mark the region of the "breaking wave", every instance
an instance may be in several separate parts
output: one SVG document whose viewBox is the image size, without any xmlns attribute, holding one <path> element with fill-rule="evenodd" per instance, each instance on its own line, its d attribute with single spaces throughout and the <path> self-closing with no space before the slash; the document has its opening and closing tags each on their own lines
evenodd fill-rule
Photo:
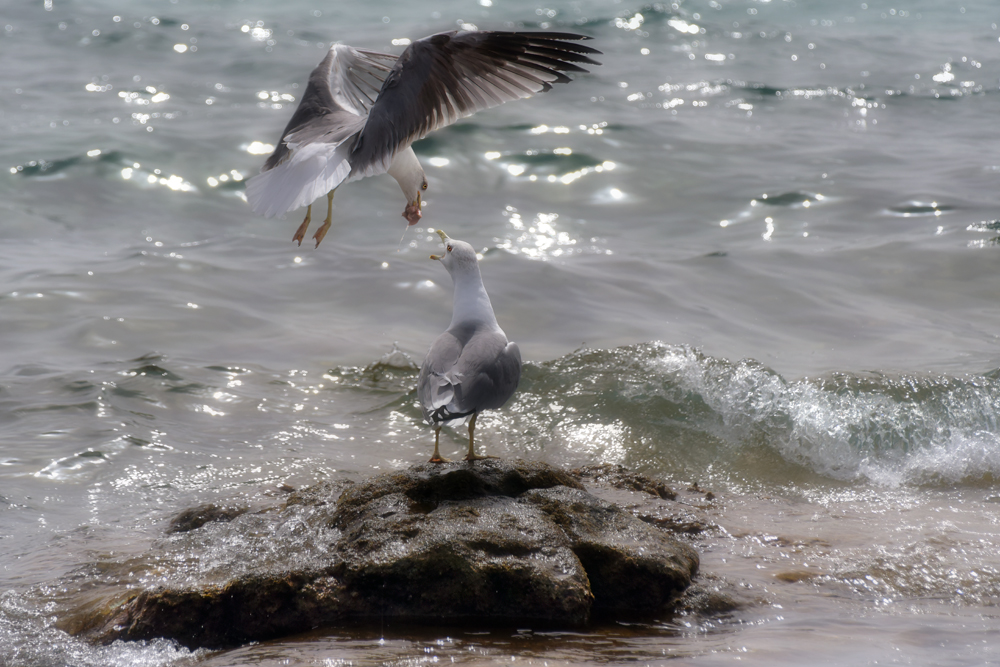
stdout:
<svg viewBox="0 0 1000 667">
<path fill-rule="evenodd" d="M 571 448 L 603 443 L 602 458 L 657 465 L 680 465 L 697 475 L 697 469 L 719 465 L 748 478 L 767 473 L 771 453 L 788 463 L 824 477 L 847 482 L 868 481 L 885 486 L 910 485 L 990 484 L 1000 477 L 1000 439 L 997 434 L 1000 388 L 996 374 L 952 376 L 928 373 L 838 373 L 790 381 L 753 360 L 735 362 L 709 357 L 690 347 L 649 343 L 608 350 L 581 351 L 527 369 L 514 411 L 531 423 L 526 430 L 545 431 Z"/>
</svg>

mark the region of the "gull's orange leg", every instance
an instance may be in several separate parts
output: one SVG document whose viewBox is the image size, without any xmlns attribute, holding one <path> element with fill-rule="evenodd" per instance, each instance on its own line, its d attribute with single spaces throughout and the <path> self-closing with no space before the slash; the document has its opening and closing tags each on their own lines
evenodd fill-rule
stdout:
<svg viewBox="0 0 1000 667">
<path fill-rule="evenodd" d="M 437 427 L 435 430 L 435 448 L 434 453 L 429 462 L 436 463 L 444 463 L 451 461 L 442 457 L 439 452 L 439 436 L 441 428 Z"/>
<path fill-rule="evenodd" d="M 494 456 L 484 455 L 476 455 L 474 452 L 474 432 L 475 424 L 478 413 L 474 413 L 469 423 L 469 448 L 465 460 L 470 461 L 494 458 L 498 458 Z"/>
<path fill-rule="evenodd" d="M 332 190 L 327 193 L 328 203 L 328 212 L 323 224 L 316 232 L 314 236 L 317 248 L 322 241 L 330 227 L 332 222 L 332 203 L 335 191 L 335 189 Z"/>
</svg>

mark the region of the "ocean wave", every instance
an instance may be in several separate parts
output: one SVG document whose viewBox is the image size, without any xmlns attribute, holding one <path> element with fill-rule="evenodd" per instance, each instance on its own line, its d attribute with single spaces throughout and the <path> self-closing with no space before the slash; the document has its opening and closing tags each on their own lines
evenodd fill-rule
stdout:
<svg viewBox="0 0 1000 667">
<path fill-rule="evenodd" d="M 732 474 L 748 479 L 767 474 L 775 453 L 786 464 L 841 482 L 871 482 L 881 486 L 918 485 L 991 484 L 1000 477 L 1000 440 L 996 432 L 1000 395 L 1000 381 L 983 375 L 950 376 L 927 373 L 839 373 L 790 381 L 752 359 L 735 362 L 708 356 L 691 347 L 649 343 L 602 351 L 580 351 L 528 371 L 515 412 L 534 415 L 537 429 L 579 434 L 578 444 L 597 433 L 610 443 L 598 453 L 636 463 L 645 455 L 645 463 L 682 465 L 692 474 L 712 466 L 730 467 Z"/>
</svg>

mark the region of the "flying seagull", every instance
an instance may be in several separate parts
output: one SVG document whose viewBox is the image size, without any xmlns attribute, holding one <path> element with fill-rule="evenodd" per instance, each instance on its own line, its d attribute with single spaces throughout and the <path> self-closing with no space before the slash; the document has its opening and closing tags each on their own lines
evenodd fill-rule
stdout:
<svg viewBox="0 0 1000 667">
<path fill-rule="evenodd" d="M 387 172 L 399 183 L 407 202 L 403 215 L 411 226 L 421 219 L 421 194 L 428 187 L 424 172 L 411 146 L 412 142 L 475 112 L 551 89 L 551 84 L 571 81 L 563 72 L 588 72 L 576 63 L 599 65 L 586 54 L 600 54 L 596 49 L 577 43 L 590 37 L 568 33 L 471 31 L 452 31 L 433 35 L 413 42 L 398 56 L 335 44 L 310 75 L 307 87 L 274 152 L 268 157 L 260 173 L 246 182 L 246 198 L 254 212 L 270 218 L 307 205 L 305 219 L 292 238 L 301 245 L 311 219 L 311 203 L 326 193 L 329 213 L 314 237 L 317 247 L 331 226 L 333 192 L 343 183 Z"/>
<path fill-rule="evenodd" d="M 443 256 L 431 255 L 431 259 L 440 260 L 453 279 L 453 315 L 449 328 L 432 343 L 418 377 L 418 398 L 425 421 L 435 427 L 435 450 L 430 462 L 447 462 L 439 453 L 439 433 L 444 422 L 471 416 L 469 424 L 469 447 L 466 459 L 470 461 L 489 457 L 474 454 L 474 431 L 476 418 L 481 410 L 500 408 L 513 395 L 519 381 L 521 370 L 521 358 L 517 344 L 509 341 L 497 322 L 490 300 L 482 281 L 475 250 L 468 243 L 451 239 L 441 230 L 436 230 L 446 247 Z"/>
</svg>

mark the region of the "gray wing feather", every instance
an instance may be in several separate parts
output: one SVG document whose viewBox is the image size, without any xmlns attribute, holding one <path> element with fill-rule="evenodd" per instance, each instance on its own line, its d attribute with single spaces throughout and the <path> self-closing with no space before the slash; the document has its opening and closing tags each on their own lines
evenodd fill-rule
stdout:
<svg viewBox="0 0 1000 667">
<path fill-rule="evenodd" d="M 339 144 L 363 128 L 367 114 L 375 102 L 379 90 L 397 60 L 396 56 L 337 44 L 332 47 L 320 64 L 311 72 L 307 86 L 299 105 L 283 131 L 278 146 L 265 162 L 262 171 L 270 170 L 287 159 L 291 146 L 321 141 Z"/>
<path fill-rule="evenodd" d="M 332 96 L 340 105 L 354 111 L 355 115 L 366 116 L 373 105 L 385 80 L 397 60 L 397 56 L 338 44 L 331 50 L 336 52 L 328 77 Z"/>
<path fill-rule="evenodd" d="M 430 421 L 430 415 L 438 408 L 452 401 L 454 396 L 453 383 L 457 378 L 449 375 L 461 356 L 464 346 L 464 342 L 455 337 L 450 331 L 446 331 L 433 342 L 426 356 L 418 378 L 418 398 L 425 420 Z"/>
<path fill-rule="evenodd" d="M 508 342 L 504 334 L 498 331 L 461 327 L 445 332 L 433 343 L 424 362 L 418 381 L 418 397 L 425 420 L 432 421 L 432 414 L 443 405 L 449 413 L 459 415 L 502 407 L 513 394 L 519 381 L 521 369 L 521 358 L 517 343 Z"/>
<path fill-rule="evenodd" d="M 519 381 L 521 369 L 521 361 L 519 349 L 515 342 L 508 343 L 501 334 L 501 339 L 492 341 L 488 345 L 489 352 L 493 353 L 500 344 L 504 345 L 492 357 L 492 361 L 478 368 L 473 381 L 462 384 L 461 402 L 474 406 L 476 410 L 495 409 L 504 405 L 514 393 Z"/>
<path fill-rule="evenodd" d="M 396 152 L 433 131 L 478 111 L 551 89 L 551 84 L 571 80 L 562 72 L 588 72 L 575 63 L 599 64 L 587 55 L 601 52 L 575 42 L 588 37 L 566 33 L 525 33 L 478 31 L 467 32 L 454 31 L 438 34 L 413 42 L 397 60 L 370 109 L 367 123 L 356 141 L 351 159 L 353 178 L 378 174 L 387 170 Z"/>
</svg>

